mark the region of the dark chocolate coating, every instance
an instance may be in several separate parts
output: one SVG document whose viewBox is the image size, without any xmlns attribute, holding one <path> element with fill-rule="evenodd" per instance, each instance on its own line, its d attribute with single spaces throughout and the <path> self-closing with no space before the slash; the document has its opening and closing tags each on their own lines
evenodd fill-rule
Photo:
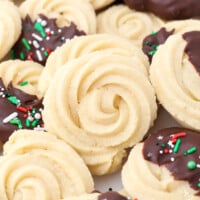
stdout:
<svg viewBox="0 0 200 200">
<path fill-rule="evenodd" d="M 142 48 L 143 52 L 148 56 L 150 63 L 151 63 L 153 55 L 155 54 L 159 45 L 165 43 L 165 42 L 169 36 L 173 34 L 174 30 L 172 30 L 168 32 L 165 28 L 161 28 L 158 32 L 155 32 L 145 37 L 143 41 Z"/>
<path fill-rule="evenodd" d="M 14 112 L 18 113 L 17 119 L 21 120 L 23 130 L 24 129 L 31 129 L 35 128 L 34 126 L 30 125 L 30 127 L 27 127 L 26 122 L 27 117 L 24 116 L 29 114 L 27 113 L 34 111 L 32 110 L 28 111 L 31 107 L 37 111 L 35 112 L 41 114 L 40 108 L 43 109 L 42 100 L 37 99 L 37 96 L 28 94 L 17 88 L 13 87 L 12 83 L 9 84 L 7 88 L 4 85 L 1 78 L 0 79 L 0 90 L 1 93 L 0 100 L 0 140 L 3 144 L 4 143 L 8 140 L 9 136 L 14 132 L 12 131 L 19 130 L 18 125 L 9 123 L 10 122 L 4 123 L 3 121 L 5 118 Z M 27 111 L 27 112 L 24 112 L 17 110 L 17 105 L 16 105 L 12 103 L 7 98 L 11 96 L 13 96 L 20 100 L 20 106 L 27 109 Z M 42 118 L 38 120 L 37 124 L 39 125 L 43 125 L 43 123 Z"/>
<path fill-rule="evenodd" d="M 190 31 L 192 32 L 188 32 L 183 34 L 183 38 L 187 41 L 187 45 L 186 46 L 185 51 L 187 54 L 191 63 L 192 63 L 198 73 L 200 74 L 200 31 Z"/>
<path fill-rule="evenodd" d="M 99 195 L 98 200 L 129 200 L 127 198 L 116 192 L 112 191 L 107 191 L 109 192 L 102 193 Z"/>
<path fill-rule="evenodd" d="M 191 130 L 178 127 L 169 128 L 163 129 L 157 132 L 152 134 L 144 141 L 143 152 L 144 159 L 154 163 L 160 166 L 165 166 L 171 173 L 176 180 L 183 180 L 188 182 L 191 187 L 196 191 L 196 195 L 200 196 L 200 165 L 199 167 L 200 161 L 200 133 Z M 197 164 L 192 169 L 188 167 L 189 162 L 191 165 L 191 162 Z M 178 133 L 185 134 L 185 137 L 184 135 L 178 137 Z M 193 152 L 192 150 L 193 147 Z"/>
<path fill-rule="evenodd" d="M 131 8 L 140 11 L 149 11 L 160 17 L 164 19 L 170 20 L 175 19 L 186 19 L 200 16 L 200 1 L 198 0 L 124 0 L 125 3 Z"/>
<path fill-rule="evenodd" d="M 11 59 L 31 60 L 35 61 L 43 65 L 45 65 L 47 59 L 50 53 L 60 46 L 67 42 L 67 40 L 71 39 L 75 36 L 85 35 L 84 31 L 79 31 L 74 23 L 70 22 L 72 23 L 67 27 L 58 27 L 56 23 L 56 19 L 50 19 L 43 15 L 39 15 L 41 16 L 37 19 L 33 23 L 30 17 L 28 16 L 23 20 L 22 21 L 22 31 L 21 35 L 19 39 L 16 43 L 11 51 Z"/>
</svg>

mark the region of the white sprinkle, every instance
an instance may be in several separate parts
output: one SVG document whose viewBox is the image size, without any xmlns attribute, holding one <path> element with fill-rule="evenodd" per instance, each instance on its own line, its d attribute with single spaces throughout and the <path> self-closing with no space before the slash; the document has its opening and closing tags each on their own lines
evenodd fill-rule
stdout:
<svg viewBox="0 0 200 200">
<path fill-rule="evenodd" d="M 5 89 L 3 88 L 1 88 L 1 91 L 5 91 Z"/>
<path fill-rule="evenodd" d="M 157 137 L 158 140 L 162 140 L 163 139 L 163 135 L 162 137 L 161 135 Z"/>
<path fill-rule="evenodd" d="M 174 159 L 176 158 L 172 157 L 169 159 L 173 162 L 176 160 Z"/>
<path fill-rule="evenodd" d="M 3 93 L 2 98 L 5 98 L 7 96 L 4 94 Z"/>
<path fill-rule="evenodd" d="M 158 152 L 161 154 L 163 154 L 163 151 L 161 150 Z"/>
<path fill-rule="evenodd" d="M 44 39 L 38 35 L 34 33 L 32 33 L 32 37 L 39 41 L 42 41 Z"/>
<path fill-rule="evenodd" d="M 174 151 L 171 149 L 170 148 L 169 153 L 172 153 Z"/>
<path fill-rule="evenodd" d="M 50 40 L 50 37 L 48 36 L 47 35 L 46 40 Z"/>
<path fill-rule="evenodd" d="M 35 48 L 39 48 L 40 47 L 39 43 L 35 40 L 34 39 L 33 44 Z"/>
<path fill-rule="evenodd" d="M 36 53 L 39 61 L 42 61 L 43 59 L 40 51 L 38 50 L 36 50 Z"/>
<path fill-rule="evenodd" d="M 40 119 L 41 118 L 41 114 L 40 113 L 36 113 L 34 116 L 35 119 Z"/>
<path fill-rule="evenodd" d="M 41 51 L 45 51 L 45 48 L 43 47 L 42 46 Z"/>
<path fill-rule="evenodd" d="M 147 155 L 148 158 L 152 157 L 152 153 L 150 151 Z"/>
<path fill-rule="evenodd" d="M 195 165 L 198 167 L 196 168 L 200 168 L 200 164 Z"/>
<path fill-rule="evenodd" d="M 42 112 L 44 110 L 41 108 L 39 108 L 39 111 Z"/>
<path fill-rule="evenodd" d="M 51 31 L 52 36 L 54 33 L 54 31 Z"/>
<path fill-rule="evenodd" d="M 34 128 L 34 130 L 39 131 L 44 131 L 46 129 L 42 128 L 44 127 L 38 126 Z"/>
<path fill-rule="evenodd" d="M 60 29 L 58 29 L 58 32 L 61 33 L 63 31 Z"/>
<path fill-rule="evenodd" d="M 3 123 L 7 123 L 11 120 L 17 117 L 18 115 L 18 113 L 16 112 L 14 112 L 12 113 L 3 119 Z"/>
<path fill-rule="evenodd" d="M 46 32 L 50 32 L 50 28 L 46 28 L 45 31 Z"/>
<path fill-rule="evenodd" d="M 29 40 L 28 43 L 31 44 L 32 44 L 32 41 Z"/>
<path fill-rule="evenodd" d="M 46 20 L 42 20 L 41 23 L 42 26 L 46 26 L 47 25 L 47 21 Z"/>
</svg>

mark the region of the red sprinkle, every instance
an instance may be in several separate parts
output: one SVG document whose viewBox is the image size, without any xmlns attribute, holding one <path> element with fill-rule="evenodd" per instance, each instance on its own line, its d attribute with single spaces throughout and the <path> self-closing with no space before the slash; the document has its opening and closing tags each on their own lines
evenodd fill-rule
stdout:
<svg viewBox="0 0 200 200">
<path fill-rule="evenodd" d="M 186 132 L 181 132 L 174 134 L 172 138 L 173 139 L 171 140 L 176 139 L 180 137 L 185 137 L 186 136 Z"/>
<path fill-rule="evenodd" d="M 18 110 L 25 113 L 27 112 L 27 108 L 21 106 L 17 106 L 17 110 Z"/>
<path fill-rule="evenodd" d="M 164 153 L 167 154 L 169 153 L 169 150 L 168 149 L 164 149 Z"/>
</svg>

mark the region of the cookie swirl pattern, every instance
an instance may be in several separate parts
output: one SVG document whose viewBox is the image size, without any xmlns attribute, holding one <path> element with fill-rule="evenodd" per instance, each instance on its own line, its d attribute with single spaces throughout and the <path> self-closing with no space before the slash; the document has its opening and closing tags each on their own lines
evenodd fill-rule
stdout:
<svg viewBox="0 0 200 200">
<path fill-rule="evenodd" d="M 43 14 L 50 18 L 54 18 L 58 20 L 57 21 L 58 26 L 69 26 L 71 22 L 72 22 L 77 25 L 78 28 L 88 34 L 97 32 L 96 31 L 96 18 L 93 7 L 92 6 L 89 2 L 80 0 L 72 0 L 74 1 L 68 0 L 41 0 L 37 3 L 35 3 L 35 0 L 27 0 L 20 5 L 20 11 L 23 18 L 25 18 L 28 13 L 33 20 L 37 20 L 38 14 Z"/>
<path fill-rule="evenodd" d="M 9 140 L 4 147 L 4 154 L 1 158 L 0 165 L 0 170 L 1 176 L 0 180 L 1 184 L 0 189 L 0 196 L 2 200 L 13 199 L 11 200 L 20 199 L 44 199 L 58 200 L 70 196 L 80 195 L 86 193 L 92 192 L 94 186 L 90 172 L 81 158 L 70 146 L 50 134 L 41 132 L 24 130 L 20 130 L 13 133 Z"/>
<path fill-rule="evenodd" d="M 156 105 L 154 93 L 146 75 L 142 72 L 139 66 L 125 57 L 117 55 L 109 54 L 104 52 L 89 54 L 78 59 L 73 60 L 62 66 L 57 72 L 44 98 L 44 107 L 43 116 L 45 124 L 45 128 L 64 140 L 75 148 L 81 154 L 91 170 L 93 174 L 104 174 L 116 171 L 121 165 L 126 153 L 124 149 L 130 147 L 142 139 L 153 122 L 156 116 Z"/>
<path fill-rule="evenodd" d="M 164 23 L 162 20 L 157 17 L 153 15 L 148 13 L 148 14 L 135 11 L 131 10 L 127 6 L 123 5 L 116 5 L 118 6 L 113 6 L 101 13 L 97 16 L 97 32 L 102 33 L 107 33 L 119 35 L 129 39 L 135 44 L 141 46 L 141 43 L 145 36 L 151 32 L 156 30 L 160 28 Z"/>
<path fill-rule="evenodd" d="M 150 77 L 153 85 L 157 94 L 158 99 L 168 112 L 181 124 L 185 127 L 192 128 L 190 129 L 200 130 L 199 119 L 200 121 L 199 109 L 200 111 L 200 96 L 198 92 L 200 88 L 199 69 L 199 60 L 194 58 L 198 58 L 200 35 L 200 31 L 190 31 L 182 35 L 177 34 L 169 37 L 165 43 L 165 44 L 160 46 L 158 50 L 154 56 L 152 64 L 150 70 Z M 188 37 L 191 42 L 187 41 L 187 34 L 192 35 Z M 195 29 L 200 30 L 200 26 Z"/>
<path fill-rule="evenodd" d="M 135 61 L 142 67 L 145 74 L 149 67 L 147 59 L 140 49 L 133 45 L 127 40 L 121 37 L 108 34 L 94 34 L 90 35 L 78 37 L 71 40 L 66 44 L 63 45 L 50 54 L 44 69 L 42 72 L 39 82 L 39 90 L 42 95 L 44 95 L 57 69 L 64 64 L 71 60 L 79 57 L 89 53 L 95 52 L 106 51 L 113 54 L 131 57 L 134 57 Z"/>
<path fill-rule="evenodd" d="M 1 0 L 0 3 L 0 27 L 1 31 L 0 36 L 0 44 L 1 48 L 0 53 L 0 59 L 4 58 L 14 44 L 17 40 L 20 35 L 21 31 L 21 23 L 20 14 L 18 9 L 11 1 L 7 0 Z"/>
</svg>

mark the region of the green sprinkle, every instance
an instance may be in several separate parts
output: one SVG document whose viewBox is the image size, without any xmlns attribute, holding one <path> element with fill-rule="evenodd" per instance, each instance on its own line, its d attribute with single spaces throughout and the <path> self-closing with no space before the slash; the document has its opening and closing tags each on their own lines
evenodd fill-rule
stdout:
<svg viewBox="0 0 200 200">
<path fill-rule="evenodd" d="M 28 84 L 28 81 L 24 81 L 19 84 L 20 86 L 24 86 Z"/>
<path fill-rule="evenodd" d="M 154 50 L 157 50 L 159 45 L 154 44 L 153 46 Z"/>
<path fill-rule="evenodd" d="M 167 145 L 163 143 L 162 142 L 161 147 L 165 148 L 166 146 Z"/>
<path fill-rule="evenodd" d="M 26 127 L 30 127 L 31 124 L 29 119 L 27 117 L 26 119 Z"/>
<path fill-rule="evenodd" d="M 27 50 L 31 50 L 31 48 L 26 38 L 23 38 L 22 41 L 23 44 Z"/>
<path fill-rule="evenodd" d="M 15 53 L 13 48 L 10 53 L 10 55 L 11 59 L 15 59 Z"/>
<path fill-rule="evenodd" d="M 188 169 L 193 170 L 196 168 L 196 162 L 191 160 L 192 161 L 188 161 L 187 166 Z"/>
<path fill-rule="evenodd" d="M 22 52 L 20 52 L 20 59 L 23 60 L 25 59 L 25 54 Z"/>
<path fill-rule="evenodd" d="M 47 58 L 49 54 L 47 51 L 46 52 L 45 50 L 44 54 Z"/>
<path fill-rule="evenodd" d="M 198 182 L 197 187 L 200 188 L 200 182 Z"/>
<path fill-rule="evenodd" d="M 32 123 L 31 125 L 32 127 L 36 127 L 38 125 L 39 121 L 40 120 L 35 119 Z"/>
<path fill-rule="evenodd" d="M 34 25 L 34 29 L 38 31 L 44 39 L 45 38 L 46 38 L 47 35 L 46 34 L 42 25 L 40 24 L 42 23 L 36 22 Z"/>
<path fill-rule="evenodd" d="M 34 116 L 37 110 L 35 109 L 37 108 L 33 108 L 31 113 L 32 115 L 33 116 Z"/>
<path fill-rule="evenodd" d="M 156 35 L 158 33 L 156 31 L 152 31 L 151 34 L 152 35 Z"/>
<path fill-rule="evenodd" d="M 189 149 L 185 152 L 184 153 L 185 156 L 189 154 L 191 154 L 197 151 L 197 148 L 195 147 L 193 147 Z"/>
<path fill-rule="evenodd" d="M 18 105 L 19 103 L 19 101 L 16 96 L 9 96 L 7 99 L 8 101 L 15 105 Z"/>
<path fill-rule="evenodd" d="M 22 129 L 23 128 L 21 120 L 17 118 L 10 120 L 9 123 L 15 125 L 19 126 L 18 127 L 18 129 Z"/>
<path fill-rule="evenodd" d="M 149 51 L 148 54 L 150 55 L 154 55 L 156 52 L 156 50 L 151 50 L 153 51 Z"/>
<path fill-rule="evenodd" d="M 176 143 L 173 150 L 174 153 L 177 153 L 179 149 L 181 144 L 181 140 L 179 139 L 177 139 Z"/>
<path fill-rule="evenodd" d="M 147 41 L 144 43 L 148 46 L 151 46 L 151 43 L 148 41 Z"/>
</svg>

